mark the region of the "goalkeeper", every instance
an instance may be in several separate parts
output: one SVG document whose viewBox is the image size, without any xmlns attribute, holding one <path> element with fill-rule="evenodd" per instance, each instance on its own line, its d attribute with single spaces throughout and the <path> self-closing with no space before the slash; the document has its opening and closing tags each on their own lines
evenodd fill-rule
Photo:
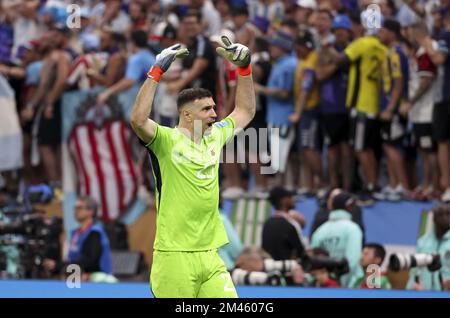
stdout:
<svg viewBox="0 0 450 318">
<path fill-rule="evenodd" d="M 228 117 L 218 123 L 213 97 L 209 91 L 201 88 L 192 88 L 181 91 L 177 99 L 179 118 L 178 126 L 174 128 L 163 127 L 149 118 L 156 89 L 161 76 L 176 58 L 186 57 L 189 53 L 178 44 L 163 50 L 158 56 L 138 94 L 131 115 L 132 128 L 150 153 L 156 186 L 157 227 L 150 280 L 152 292 L 155 297 L 223 297 L 238 297 L 231 278 L 218 253 L 218 248 L 229 242 L 218 211 L 219 195 L 218 171 L 221 149 L 234 135 L 236 131 L 244 128 L 252 119 L 255 113 L 255 96 L 251 71 L 249 49 L 241 44 L 232 44 L 227 37 L 221 37 L 225 47 L 217 47 L 217 54 L 238 66 L 238 78 L 235 109 Z"/>
</svg>

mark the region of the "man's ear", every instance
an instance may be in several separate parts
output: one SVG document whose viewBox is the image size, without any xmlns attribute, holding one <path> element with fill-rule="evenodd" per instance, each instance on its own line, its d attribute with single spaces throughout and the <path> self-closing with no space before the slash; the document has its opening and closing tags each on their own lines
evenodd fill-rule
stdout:
<svg viewBox="0 0 450 318">
<path fill-rule="evenodd" d="M 193 120 L 191 112 L 186 108 L 182 110 L 182 114 L 185 119 L 189 122 L 193 122 L 191 121 Z"/>
</svg>

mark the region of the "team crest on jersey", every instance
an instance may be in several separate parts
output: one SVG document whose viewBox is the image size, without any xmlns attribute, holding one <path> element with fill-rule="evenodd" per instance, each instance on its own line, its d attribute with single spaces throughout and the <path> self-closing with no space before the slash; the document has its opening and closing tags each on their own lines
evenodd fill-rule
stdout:
<svg viewBox="0 0 450 318">
<path fill-rule="evenodd" d="M 221 121 L 214 124 L 218 127 L 224 127 L 228 125 L 228 121 L 222 120 L 224 121 Z"/>
</svg>

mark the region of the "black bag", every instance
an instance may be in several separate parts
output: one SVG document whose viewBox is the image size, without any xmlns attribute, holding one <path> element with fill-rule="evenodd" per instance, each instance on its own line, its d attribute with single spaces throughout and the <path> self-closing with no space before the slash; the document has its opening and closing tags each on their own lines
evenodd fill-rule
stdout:
<svg viewBox="0 0 450 318">
<path fill-rule="evenodd" d="M 104 223 L 104 229 L 109 239 L 110 245 L 111 250 L 129 250 L 128 237 L 128 232 L 127 228 L 125 224 L 119 221 L 109 221 Z"/>
</svg>

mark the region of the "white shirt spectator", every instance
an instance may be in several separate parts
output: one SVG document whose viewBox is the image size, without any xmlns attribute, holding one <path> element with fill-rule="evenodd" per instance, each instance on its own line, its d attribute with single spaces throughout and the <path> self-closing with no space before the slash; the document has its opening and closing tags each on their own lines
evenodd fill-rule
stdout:
<svg viewBox="0 0 450 318">
<path fill-rule="evenodd" d="M 432 121 L 433 105 L 442 100 L 442 94 L 441 89 L 443 78 L 443 69 L 433 64 L 425 49 L 421 46 L 416 53 L 416 59 L 410 59 L 410 70 L 409 91 L 410 99 L 415 93 L 419 86 L 421 77 L 434 76 L 435 78 L 432 83 L 430 88 L 414 103 L 409 114 L 409 119 L 414 123 L 431 123 Z M 433 40 L 433 47 L 437 50 L 438 43 Z"/>
</svg>

